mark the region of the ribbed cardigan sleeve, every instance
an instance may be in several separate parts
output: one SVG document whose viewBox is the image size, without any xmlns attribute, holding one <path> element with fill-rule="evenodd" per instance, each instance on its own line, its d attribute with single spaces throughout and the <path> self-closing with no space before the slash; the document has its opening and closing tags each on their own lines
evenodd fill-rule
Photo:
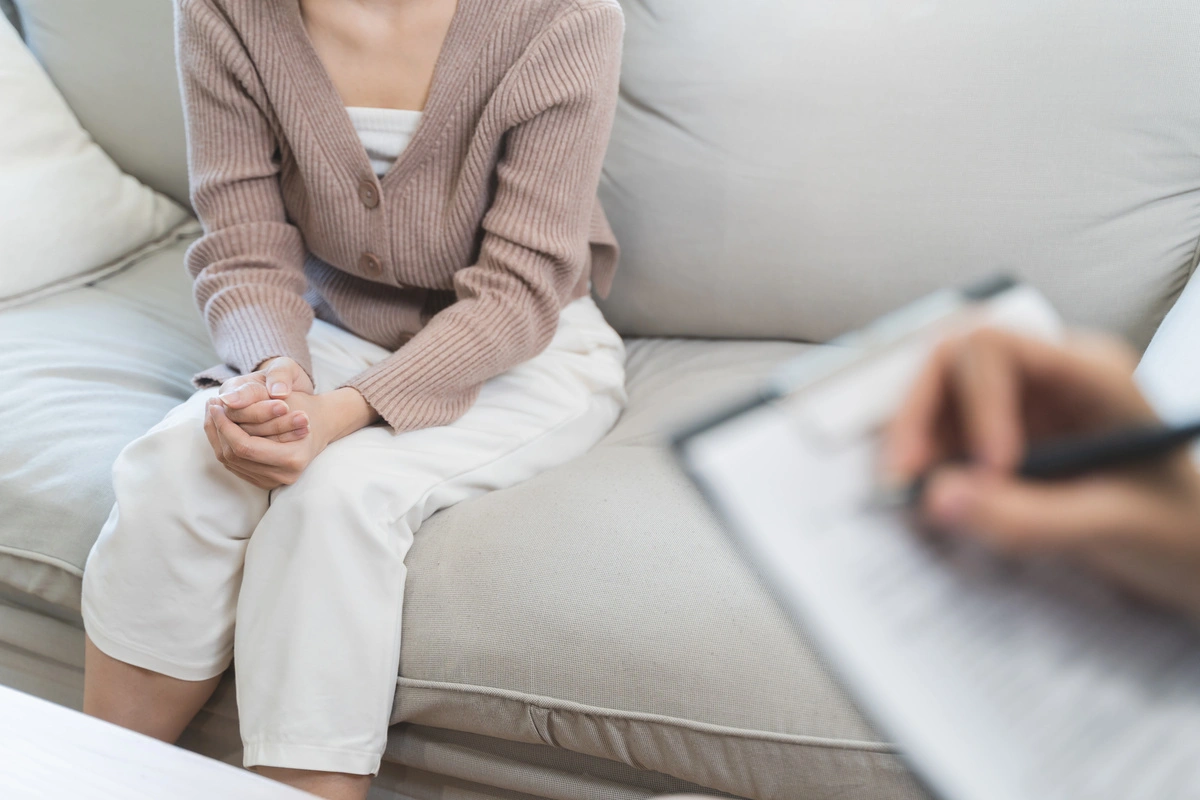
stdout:
<svg viewBox="0 0 1200 800">
<path fill-rule="evenodd" d="M 303 296 L 306 288 L 303 266 L 306 250 L 300 231 L 287 221 L 280 184 L 276 137 L 265 111 L 265 94 L 239 38 L 221 12 L 204 0 L 180 0 L 176 13 L 177 52 L 186 119 L 192 204 L 204 228 L 204 235 L 189 248 L 185 263 L 194 280 L 194 294 L 218 354 L 225 364 L 194 377 L 197 386 L 212 385 L 229 376 L 249 372 L 268 357 L 289 356 L 313 374 L 306 338 L 314 314 Z"/>
<path fill-rule="evenodd" d="M 483 233 L 478 261 L 454 274 L 456 302 L 440 312 L 395 354 L 343 384 L 356 388 L 396 432 L 448 424 L 469 410 L 484 382 L 541 353 L 553 338 L 561 311 L 590 261 L 589 231 L 603 158 L 611 131 L 618 90 L 623 20 L 619 7 L 605 4 L 575 6 L 539 35 L 503 81 L 504 100 L 512 121 L 497 168 L 495 196 L 483 222 Z"/>
</svg>

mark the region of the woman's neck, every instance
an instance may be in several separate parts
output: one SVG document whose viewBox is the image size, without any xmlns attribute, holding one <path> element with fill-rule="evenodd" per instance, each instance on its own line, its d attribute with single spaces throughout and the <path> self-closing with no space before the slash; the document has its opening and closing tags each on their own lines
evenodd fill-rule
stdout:
<svg viewBox="0 0 1200 800">
<path fill-rule="evenodd" d="M 346 105 L 420 110 L 424 108 L 435 67 L 457 6 L 456 0 L 300 0 L 301 12 L 313 46 Z"/>
</svg>

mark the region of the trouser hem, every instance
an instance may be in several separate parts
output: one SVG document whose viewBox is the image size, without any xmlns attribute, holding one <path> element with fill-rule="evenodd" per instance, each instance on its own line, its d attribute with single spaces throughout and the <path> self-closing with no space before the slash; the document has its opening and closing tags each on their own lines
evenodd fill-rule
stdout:
<svg viewBox="0 0 1200 800">
<path fill-rule="evenodd" d="M 85 604 L 82 613 L 85 631 L 92 642 L 105 654 L 121 662 L 180 680 L 196 682 L 210 679 L 220 675 L 226 671 L 232 662 L 232 654 L 219 660 L 197 664 L 182 664 L 123 641 L 108 634 L 94 618 Z"/>
<path fill-rule="evenodd" d="M 264 766 L 373 776 L 378 773 L 383 752 L 343 749 L 266 740 L 244 741 L 243 762 L 245 767 Z"/>
</svg>

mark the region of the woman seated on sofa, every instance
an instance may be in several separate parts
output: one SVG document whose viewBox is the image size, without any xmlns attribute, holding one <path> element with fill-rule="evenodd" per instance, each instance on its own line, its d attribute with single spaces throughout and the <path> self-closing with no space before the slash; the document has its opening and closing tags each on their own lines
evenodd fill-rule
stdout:
<svg viewBox="0 0 1200 800">
<path fill-rule="evenodd" d="M 363 798 L 384 751 L 398 672 L 406 553 L 421 522 L 440 508 L 489 490 L 506 487 L 587 452 L 613 425 L 624 403 L 624 348 L 589 296 L 608 291 L 617 249 L 595 195 L 616 102 L 623 20 L 617 0 L 178 0 L 177 41 L 188 128 L 192 199 L 206 231 L 187 254 L 198 301 L 223 364 L 197 376 L 198 393 L 122 452 L 113 469 L 116 504 L 86 564 L 82 606 L 87 635 L 84 711 L 164 740 L 176 740 L 237 654 L 237 696 L 246 765 L 324 797 Z"/>
</svg>

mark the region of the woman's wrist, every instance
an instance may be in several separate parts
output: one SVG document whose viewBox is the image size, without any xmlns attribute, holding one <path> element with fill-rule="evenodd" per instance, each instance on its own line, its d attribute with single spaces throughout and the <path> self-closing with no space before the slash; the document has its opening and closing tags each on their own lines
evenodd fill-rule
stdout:
<svg viewBox="0 0 1200 800">
<path fill-rule="evenodd" d="M 334 422 L 331 427 L 329 440 L 326 444 L 330 443 L 368 426 L 380 419 L 380 415 L 370 405 L 359 391 L 351 387 L 344 387 L 319 395 L 327 405 L 330 419 Z"/>
</svg>

